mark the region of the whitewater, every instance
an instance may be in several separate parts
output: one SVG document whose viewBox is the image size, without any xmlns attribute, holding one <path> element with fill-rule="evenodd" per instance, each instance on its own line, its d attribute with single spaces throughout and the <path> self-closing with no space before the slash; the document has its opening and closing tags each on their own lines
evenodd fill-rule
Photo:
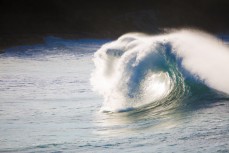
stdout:
<svg viewBox="0 0 229 153">
<path fill-rule="evenodd" d="M 229 64 L 229 50 L 228 46 L 216 38 L 208 34 L 194 30 L 179 30 L 181 31 L 160 35 L 154 36 L 138 33 L 132 33 L 123 35 L 117 40 L 102 46 L 95 54 L 94 61 L 96 68 L 92 75 L 91 82 L 94 87 L 94 90 L 98 91 L 105 99 L 103 110 L 114 111 L 120 111 L 141 105 L 158 101 L 174 99 L 187 98 L 193 91 L 206 85 L 209 89 L 214 89 L 219 92 L 229 94 L 229 70 L 226 68 Z M 207 90 L 203 93 L 206 94 Z M 195 83 L 197 85 L 193 87 Z"/>
<path fill-rule="evenodd" d="M 130 33 L 122 35 L 116 40 L 105 40 L 93 39 L 71 40 L 52 37 L 46 37 L 45 42 L 41 44 L 21 46 L 5 49 L 0 55 L 0 152 L 13 152 L 17 153 L 42 152 L 88 152 L 113 153 L 117 152 L 156 153 L 185 152 L 189 153 L 204 152 L 213 153 L 217 152 L 222 153 L 229 152 L 229 48 L 229 35 L 212 35 L 198 30 L 188 29 L 166 31 L 168 32 L 162 34 L 152 35 L 140 33 Z"/>
</svg>

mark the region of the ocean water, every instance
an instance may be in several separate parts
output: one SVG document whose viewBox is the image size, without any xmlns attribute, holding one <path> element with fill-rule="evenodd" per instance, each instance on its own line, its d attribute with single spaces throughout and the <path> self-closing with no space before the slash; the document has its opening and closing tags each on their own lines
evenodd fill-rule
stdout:
<svg viewBox="0 0 229 153">
<path fill-rule="evenodd" d="M 29 46 L 22 46 L 6 49 L 0 56 L 0 152 L 19 152 L 23 153 L 32 152 L 53 152 L 57 153 L 66 152 L 87 152 L 91 153 L 98 152 L 104 153 L 129 152 L 150 153 L 193 152 L 224 153 L 229 152 L 229 49 L 229 36 L 225 35 L 217 38 L 203 32 L 190 30 L 182 30 L 167 34 L 152 36 L 138 33 L 126 34 L 115 40 L 68 40 L 52 37 L 47 37 L 45 43 Z"/>
</svg>

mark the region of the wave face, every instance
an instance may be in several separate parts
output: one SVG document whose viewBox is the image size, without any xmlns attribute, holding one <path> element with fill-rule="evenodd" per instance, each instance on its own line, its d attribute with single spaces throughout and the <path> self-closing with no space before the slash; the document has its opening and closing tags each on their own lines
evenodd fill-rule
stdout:
<svg viewBox="0 0 229 153">
<path fill-rule="evenodd" d="M 229 94 L 229 48 L 220 40 L 206 33 L 194 30 L 180 30 L 167 34 L 152 36 L 140 33 L 132 33 L 126 34 L 114 41 L 103 45 L 94 55 L 95 70 L 91 73 L 91 82 L 93 89 L 104 97 L 104 103 L 101 111 L 113 111 L 111 112 L 131 110 L 137 108 L 147 107 L 154 108 L 159 106 L 165 109 L 173 109 L 201 99 L 217 99 L 225 97 Z"/>
</svg>

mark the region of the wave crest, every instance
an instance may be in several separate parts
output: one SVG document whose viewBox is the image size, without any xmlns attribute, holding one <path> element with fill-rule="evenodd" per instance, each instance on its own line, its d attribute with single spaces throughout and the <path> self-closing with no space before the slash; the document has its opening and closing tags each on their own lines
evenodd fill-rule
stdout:
<svg viewBox="0 0 229 153">
<path fill-rule="evenodd" d="M 168 34 L 153 36 L 151 36 L 139 33 L 132 33 L 123 35 L 117 40 L 103 45 L 94 55 L 94 59 L 95 69 L 91 76 L 91 83 L 94 90 L 99 92 L 104 98 L 104 102 L 102 110 L 111 111 L 119 111 L 128 110 L 148 104 L 161 104 L 163 102 L 164 105 L 176 99 L 176 104 L 169 105 L 171 108 L 177 106 L 179 100 L 186 98 L 194 93 L 201 86 L 205 86 L 210 89 L 212 89 L 229 94 L 229 71 L 225 69 L 225 66 L 229 66 L 229 48 L 219 40 L 208 34 L 202 32 L 190 30 L 182 30 Z"/>
</svg>

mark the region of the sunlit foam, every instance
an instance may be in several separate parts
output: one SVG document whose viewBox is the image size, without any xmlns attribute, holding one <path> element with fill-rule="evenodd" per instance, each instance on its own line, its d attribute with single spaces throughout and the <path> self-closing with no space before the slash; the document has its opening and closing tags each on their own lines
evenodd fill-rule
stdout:
<svg viewBox="0 0 229 153">
<path fill-rule="evenodd" d="M 136 107 L 159 100 L 166 97 L 176 86 L 174 77 L 169 76 L 168 70 L 171 63 L 166 62 L 171 54 L 175 57 L 175 64 L 179 65 L 181 69 L 179 73 L 188 72 L 188 74 L 201 81 L 211 88 L 224 92 L 229 94 L 229 72 L 227 68 L 229 65 L 229 50 L 227 46 L 211 35 L 199 31 L 189 30 L 180 30 L 167 34 L 152 36 L 136 33 L 125 34 L 117 40 L 102 46 L 94 55 L 93 60 L 95 64 L 95 70 L 92 72 L 91 79 L 92 88 L 104 97 L 103 109 L 112 111 L 123 110 Z M 169 51 L 169 55 L 165 54 Z M 186 78 L 185 73 L 183 77 Z"/>
<path fill-rule="evenodd" d="M 155 101 L 167 96 L 170 92 L 172 88 L 172 83 L 168 74 L 163 72 L 159 72 L 161 73 L 151 73 L 147 74 L 145 79 L 142 81 L 141 88 L 141 95 L 142 95 L 141 99 L 140 99 L 138 104 L 141 105 L 149 103 L 153 101 Z"/>
</svg>

